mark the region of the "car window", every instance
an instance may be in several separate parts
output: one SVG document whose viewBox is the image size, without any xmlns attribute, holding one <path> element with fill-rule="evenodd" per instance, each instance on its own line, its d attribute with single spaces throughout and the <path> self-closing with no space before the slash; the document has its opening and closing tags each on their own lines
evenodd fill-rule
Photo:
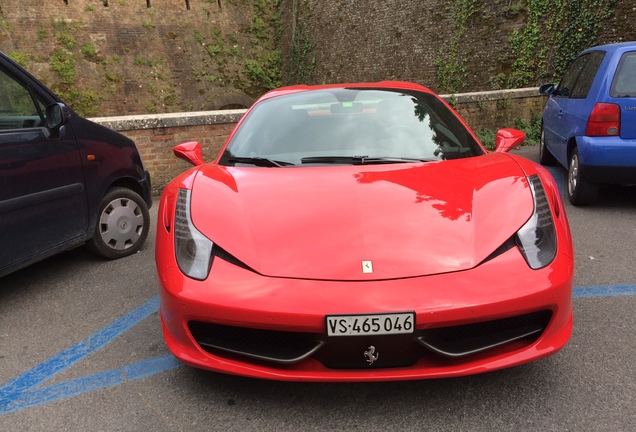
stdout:
<svg viewBox="0 0 636 432">
<path fill-rule="evenodd" d="M 562 78 L 557 88 L 556 96 L 561 97 L 570 97 L 573 89 L 575 85 L 576 81 L 585 65 L 588 61 L 590 57 L 590 54 L 585 54 L 575 59 Z"/>
<path fill-rule="evenodd" d="M 221 158 L 220 164 L 233 165 L 236 158 L 266 158 L 298 165 L 307 162 L 307 158 L 334 157 L 353 157 L 437 160 L 455 159 L 483 154 L 483 150 L 455 115 L 436 97 L 428 93 L 370 89 L 329 89 L 322 91 L 302 92 L 275 97 L 257 103 L 238 129 Z"/>
<path fill-rule="evenodd" d="M 606 53 L 603 51 L 594 51 L 580 56 L 573 62 L 564 75 L 555 92 L 555 97 L 581 98 L 582 99 L 586 98 L 590 90 L 595 77 Z"/>
<path fill-rule="evenodd" d="M 595 77 L 606 53 L 603 51 L 595 51 L 590 53 L 587 60 L 573 86 L 570 97 L 573 98 L 579 98 L 583 99 L 587 97 Z"/>
<path fill-rule="evenodd" d="M 610 96 L 618 98 L 627 97 L 636 97 L 636 52 L 628 52 L 623 55 L 619 63 L 610 91 Z"/>
<path fill-rule="evenodd" d="M 0 68 L 0 129 L 15 129 L 36 127 L 43 124 L 44 112 L 44 105 L 39 101 L 35 101 L 28 89 Z"/>
</svg>

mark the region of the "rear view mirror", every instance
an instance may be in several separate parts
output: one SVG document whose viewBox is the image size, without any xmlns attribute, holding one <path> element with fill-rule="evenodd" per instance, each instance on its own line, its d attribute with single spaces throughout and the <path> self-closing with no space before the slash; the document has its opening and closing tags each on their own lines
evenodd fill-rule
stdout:
<svg viewBox="0 0 636 432">
<path fill-rule="evenodd" d="M 497 132 L 495 140 L 496 152 L 507 152 L 513 148 L 523 143 L 526 137 L 525 133 L 521 131 L 516 129 L 505 128 L 501 129 Z"/>
<path fill-rule="evenodd" d="M 360 113 L 363 111 L 363 104 L 360 102 L 342 102 L 340 103 L 335 103 L 330 105 L 330 110 L 332 114 Z"/>
</svg>

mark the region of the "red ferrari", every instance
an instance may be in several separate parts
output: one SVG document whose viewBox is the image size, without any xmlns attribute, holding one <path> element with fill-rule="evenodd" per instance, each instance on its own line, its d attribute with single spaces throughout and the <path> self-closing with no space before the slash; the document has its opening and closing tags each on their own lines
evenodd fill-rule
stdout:
<svg viewBox="0 0 636 432">
<path fill-rule="evenodd" d="M 165 189 L 160 202 L 155 261 L 159 277 L 162 327 L 167 346 L 182 363 L 218 372 L 278 380 L 317 381 L 379 381 L 448 377 L 485 372 L 528 362 L 554 354 L 566 344 L 572 332 L 572 301 L 573 251 L 568 222 L 557 187 L 551 175 L 538 164 L 506 152 L 524 140 L 524 133 L 509 128 L 497 132 L 497 151 L 488 153 L 460 117 L 443 100 L 422 86 L 401 82 L 286 87 L 265 94 L 248 110 L 213 163 L 204 163 L 198 142 L 184 143 L 175 147 L 175 154 L 196 166 L 173 180 Z"/>
</svg>

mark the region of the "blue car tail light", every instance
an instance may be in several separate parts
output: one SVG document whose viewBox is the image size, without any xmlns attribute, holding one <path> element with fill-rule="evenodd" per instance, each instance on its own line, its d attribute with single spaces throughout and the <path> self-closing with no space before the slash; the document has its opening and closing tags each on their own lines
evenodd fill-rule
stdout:
<svg viewBox="0 0 636 432">
<path fill-rule="evenodd" d="M 586 131 L 586 136 L 616 136 L 620 135 L 620 108 L 618 104 L 604 103 L 597 103 L 594 108 L 588 120 Z"/>
</svg>

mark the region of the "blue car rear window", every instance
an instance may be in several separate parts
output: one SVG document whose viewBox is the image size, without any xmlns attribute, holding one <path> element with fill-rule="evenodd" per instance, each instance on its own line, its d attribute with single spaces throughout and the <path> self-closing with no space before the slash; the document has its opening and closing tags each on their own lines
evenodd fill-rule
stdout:
<svg viewBox="0 0 636 432">
<path fill-rule="evenodd" d="M 622 57 L 620 61 L 610 89 L 610 97 L 620 98 L 636 97 L 636 52 L 626 52 Z"/>
</svg>

